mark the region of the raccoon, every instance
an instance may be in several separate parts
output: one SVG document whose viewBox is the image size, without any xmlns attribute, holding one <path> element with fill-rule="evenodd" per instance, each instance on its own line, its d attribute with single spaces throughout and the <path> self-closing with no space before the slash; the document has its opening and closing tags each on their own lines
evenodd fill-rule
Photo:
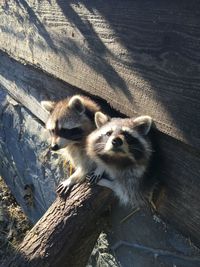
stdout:
<svg viewBox="0 0 200 267">
<path fill-rule="evenodd" d="M 152 151 L 151 143 L 148 137 L 148 134 L 151 128 L 152 122 L 152 118 L 148 116 L 142 116 L 135 118 L 115 118 L 111 119 L 100 111 L 95 114 L 95 121 L 98 129 L 97 129 L 88 136 L 87 141 L 87 153 L 89 157 L 93 159 L 98 167 L 97 168 L 96 175 L 99 180 L 97 184 L 110 188 L 116 195 L 119 199 L 121 204 L 126 205 L 130 205 L 136 207 L 140 206 L 146 203 L 144 194 L 143 193 L 143 184 L 146 171 L 151 157 Z M 106 174 L 108 179 L 100 178 L 103 171 Z"/>
<path fill-rule="evenodd" d="M 75 171 L 68 179 L 64 181 L 59 185 L 56 192 L 60 195 L 66 194 L 74 184 L 83 182 L 88 171 L 92 167 L 93 161 L 89 159 L 86 154 L 85 148 L 86 138 L 96 127 L 94 119 L 95 113 L 100 110 L 100 107 L 93 101 L 87 97 L 79 95 L 75 95 L 65 99 L 58 102 L 46 101 L 41 102 L 42 105 L 50 114 L 46 124 L 46 128 L 50 131 L 51 135 L 51 149 L 54 151 L 60 151 L 66 159 L 67 158 L 75 169 Z"/>
</svg>

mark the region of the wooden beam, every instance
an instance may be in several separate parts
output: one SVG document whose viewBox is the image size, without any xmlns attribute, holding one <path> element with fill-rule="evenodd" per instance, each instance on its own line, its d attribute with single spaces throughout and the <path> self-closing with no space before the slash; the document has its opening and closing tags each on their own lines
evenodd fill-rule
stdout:
<svg viewBox="0 0 200 267">
<path fill-rule="evenodd" d="M 0 50 L 0 82 L 1 86 L 5 88 L 13 98 L 24 106 L 30 111 L 40 120 L 45 123 L 49 114 L 40 106 L 40 101 L 45 100 L 58 100 L 65 97 L 69 96 L 73 94 L 80 93 L 80 91 L 67 84 L 53 78 L 45 74 L 38 70 L 26 65 L 24 65 L 10 58 L 4 53 Z"/>
<path fill-rule="evenodd" d="M 159 194 L 156 204 L 158 212 L 162 215 L 165 220 L 174 224 L 176 228 L 189 237 L 200 247 L 200 234 L 199 230 L 200 224 L 200 209 L 199 204 L 200 202 L 199 177 L 200 155 L 195 150 L 191 150 L 188 146 L 185 146 L 180 142 L 168 136 L 164 135 L 159 136 L 158 133 L 157 138 L 159 143 L 160 155 L 160 161 L 157 161 L 158 166 L 160 163 L 160 169 L 159 180 L 163 182 L 163 186 Z"/>
<path fill-rule="evenodd" d="M 9 0 L 1 2 L 0 31 L 0 48 L 19 60 L 33 65 L 58 78 L 90 93 L 99 96 L 107 101 L 116 109 L 129 116 L 133 116 L 137 113 L 151 115 L 154 119 L 159 130 L 199 150 L 200 144 L 199 118 L 200 102 L 199 89 L 200 85 L 199 70 L 199 31 L 200 17 L 197 11 L 200 4 L 190 6 L 190 2 L 174 0 L 172 4 L 167 1 L 130 1 L 112 0 L 104 3 L 97 1 L 79 1 L 79 5 L 74 2 L 61 0 L 55 1 L 24 0 L 16 1 Z"/>
</svg>

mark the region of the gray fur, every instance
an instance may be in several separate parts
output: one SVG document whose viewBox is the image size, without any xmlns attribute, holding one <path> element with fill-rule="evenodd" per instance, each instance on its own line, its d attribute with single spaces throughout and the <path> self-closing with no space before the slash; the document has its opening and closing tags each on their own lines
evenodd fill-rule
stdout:
<svg viewBox="0 0 200 267">
<path fill-rule="evenodd" d="M 142 185 L 145 172 L 148 166 L 151 155 L 151 144 L 147 136 L 151 126 L 152 119 L 148 116 L 143 116 L 136 118 L 129 118 L 125 119 L 117 118 L 112 119 L 101 127 L 90 134 L 87 139 L 87 153 L 95 162 L 102 173 L 105 171 L 111 179 L 110 180 L 104 179 L 99 180 L 98 185 L 105 186 L 113 190 L 116 195 L 119 199 L 120 203 L 124 205 L 141 206 L 144 202 L 144 198 L 142 190 Z M 134 156 L 134 143 L 131 150 L 130 149 L 131 143 L 127 141 L 127 137 L 125 136 L 124 132 L 128 132 L 129 135 L 140 144 L 140 149 L 143 150 L 140 158 Z M 113 139 L 119 138 L 123 141 L 119 148 L 115 148 L 113 144 Z M 99 111 L 98 119 L 101 116 Z M 103 119 L 106 121 L 104 116 Z"/>
</svg>

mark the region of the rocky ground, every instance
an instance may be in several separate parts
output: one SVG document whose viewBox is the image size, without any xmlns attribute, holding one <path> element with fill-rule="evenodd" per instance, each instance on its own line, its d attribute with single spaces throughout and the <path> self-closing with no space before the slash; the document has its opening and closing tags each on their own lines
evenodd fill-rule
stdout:
<svg viewBox="0 0 200 267">
<path fill-rule="evenodd" d="M 0 266 L 2 262 L 2 261 L 10 255 L 16 248 L 22 240 L 25 235 L 26 235 L 27 231 L 31 228 L 31 224 L 25 216 L 15 199 L 1 177 L 0 178 Z"/>
</svg>

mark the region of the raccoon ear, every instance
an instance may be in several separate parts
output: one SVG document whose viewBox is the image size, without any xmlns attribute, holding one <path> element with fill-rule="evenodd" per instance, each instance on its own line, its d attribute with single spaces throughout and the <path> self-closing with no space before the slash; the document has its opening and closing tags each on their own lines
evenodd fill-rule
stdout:
<svg viewBox="0 0 200 267">
<path fill-rule="evenodd" d="M 101 112 L 96 112 L 95 115 L 95 123 L 97 127 L 98 128 L 99 128 L 109 121 L 110 121 L 110 117 Z"/>
<path fill-rule="evenodd" d="M 143 135 L 147 135 L 149 132 L 151 128 L 152 122 L 152 118 L 149 116 L 140 116 L 135 119 L 134 120 L 134 129 L 138 129 L 136 130 Z"/>
<path fill-rule="evenodd" d="M 82 114 L 85 110 L 85 107 L 83 102 L 80 96 L 74 96 L 69 100 L 69 104 L 68 104 L 70 108 L 75 109 L 78 113 Z"/>
<path fill-rule="evenodd" d="M 41 101 L 41 105 L 46 111 L 50 112 L 54 109 L 56 102 L 52 101 Z"/>
</svg>

